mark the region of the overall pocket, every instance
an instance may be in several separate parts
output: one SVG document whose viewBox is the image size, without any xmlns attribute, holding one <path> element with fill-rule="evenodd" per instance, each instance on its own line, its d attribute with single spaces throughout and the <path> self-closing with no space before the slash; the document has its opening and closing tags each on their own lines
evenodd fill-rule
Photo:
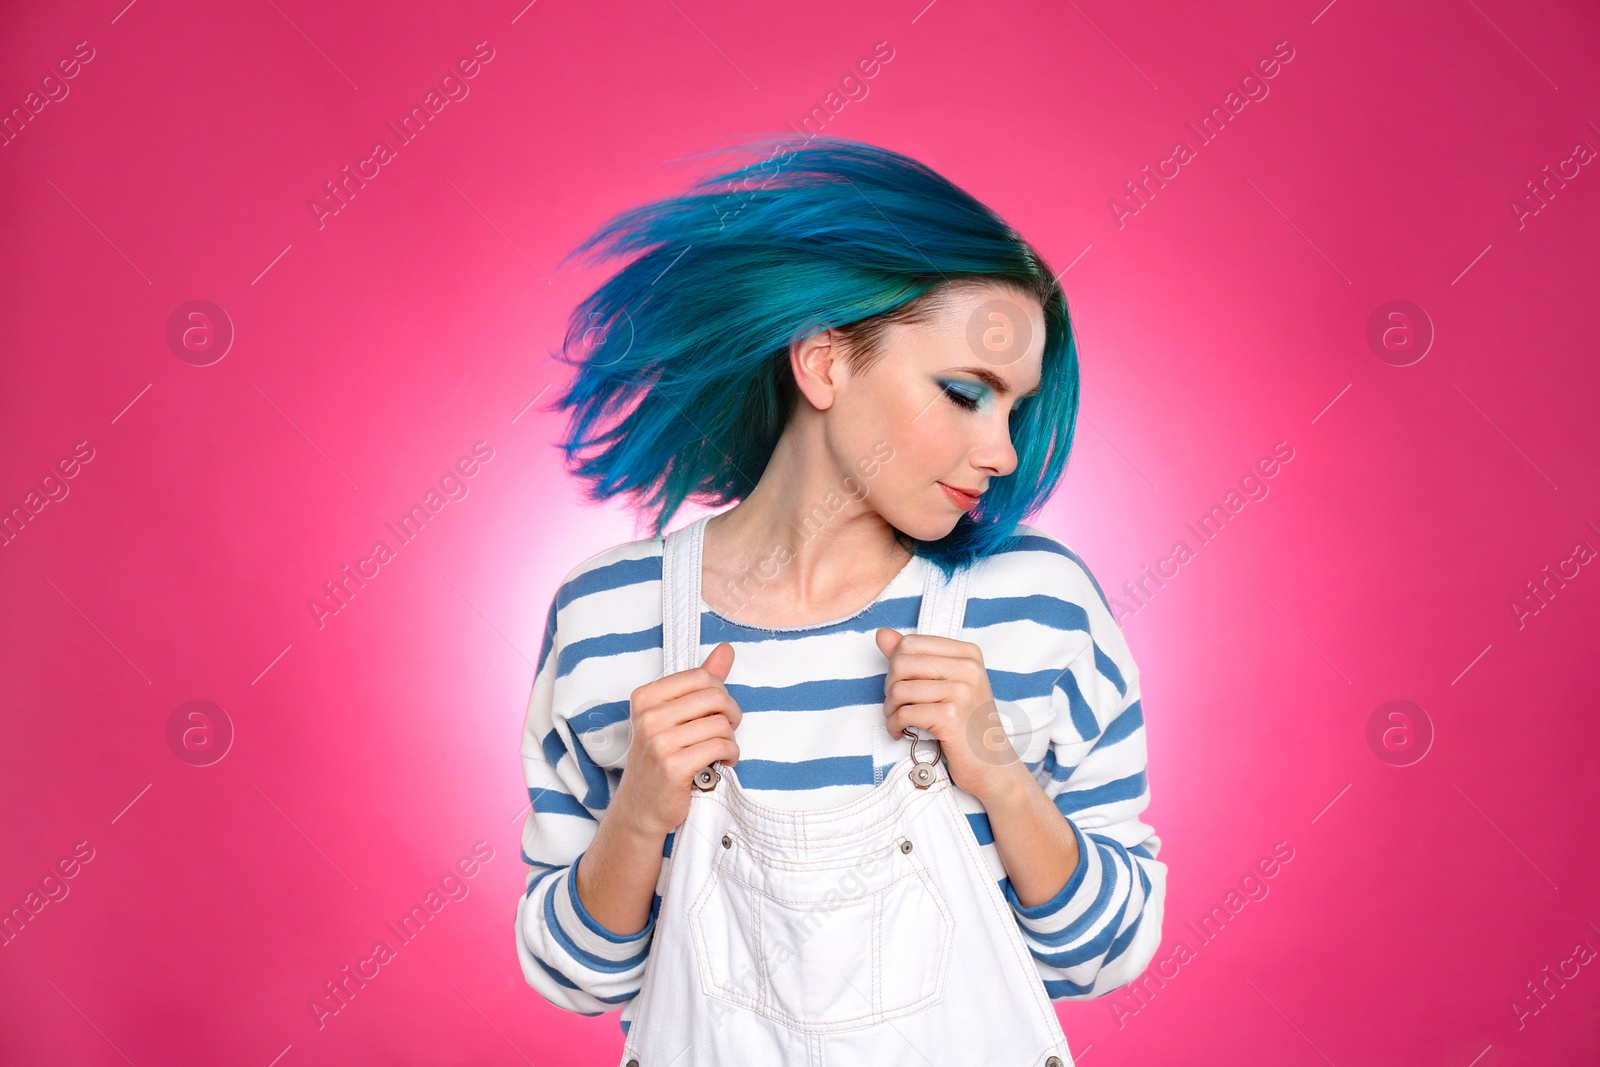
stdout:
<svg viewBox="0 0 1600 1067">
<path fill-rule="evenodd" d="M 827 1032 L 857 1029 L 927 1008 L 942 997 L 954 931 L 948 904 L 910 841 L 903 836 L 855 855 L 800 861 L 778 858 L 730 832 L 704 887 L 690 907 L 689 917 L 704 990 L 713 996 L 759 1013 L 799 1032 Z"/>
</svg>

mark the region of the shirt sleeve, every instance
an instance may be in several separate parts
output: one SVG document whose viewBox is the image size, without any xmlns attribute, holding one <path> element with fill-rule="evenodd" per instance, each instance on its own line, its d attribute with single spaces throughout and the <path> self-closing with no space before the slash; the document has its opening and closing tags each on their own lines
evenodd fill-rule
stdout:
<svg viewBox="0 0 1600 1067">
<path fill-rule="evenodd" d="M 1074 555 L 1071 624 L 1082 628 L 1081 649 L 1052 683 L 1050 745 L 1033 774 L 1076 834 L 1079 864 L 1053 899 L 1023 907 L 1008 879 L 1001 883 L 1051 1000 L 1088 999 L 1103 995 L 1132 982 L 1150 963 L 1161 941 L 1167 866 L 1157 858 L 1161 839 L 1139 817 L 1149 804 L 1144 723 L 1137 666 L 1097 582 Z"/>
<path fill-rule="evenodd" d="M 587 754 L 569 722 L 573 710 L 598 711 L 573 685 L 582 656 L 581 641 L 569 642 L 557 625 L 558 607 L 568 586 L 564 584 L 551 603 L 522 736 L 521 755 L 531 807 L 522 830 L 522 860 L 529 866 L 516 918 L 518 956 L 526 981 L 550 1002 L 566 1010 L 586 1015 L 603 1015 L 639 993 L 660 902 L 657 894 L 643 930 L 621 933 L 607 929 L 586 911 L 576 890 L 575 868 L 594 836 L 610 798 L 614 779 Z"/>
</svg>

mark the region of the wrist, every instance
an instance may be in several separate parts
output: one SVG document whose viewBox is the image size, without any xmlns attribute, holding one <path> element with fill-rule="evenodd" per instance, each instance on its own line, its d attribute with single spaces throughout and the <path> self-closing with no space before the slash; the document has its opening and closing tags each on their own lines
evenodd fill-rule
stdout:
<svg viewBox="0 0 1600 1067">
<path fill-rule="evenodd" d="M 989 811 L 1025 807 L 1032 792 L 1041 790 L 1038 783 L 1022 760 L 1019 758 L 1006 766 L 997 785 L 985 796 L 980 798 Z"/>
<path fill-rule="evenodd" d="M 658 848 L 663 848 L 668 831 L 652 826 L 644 807 L 636 801 L 625 780 L 613 796 L 605 819 L 614 822 L 614 831 L 627 839 L 630 845 L 643 847 L 652 844 Z"/>
</svg>

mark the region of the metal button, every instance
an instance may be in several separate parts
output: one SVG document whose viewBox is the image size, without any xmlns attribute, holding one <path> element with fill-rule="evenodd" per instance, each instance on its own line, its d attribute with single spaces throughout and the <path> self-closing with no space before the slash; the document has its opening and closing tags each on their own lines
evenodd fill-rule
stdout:
<svg viewBox="0 0 1600 1067">
<path fill-rule="evenodd" d="M 724 848 L 731 848 L 732 841 L 730 835 L 724 834 L 721 839 L 721 843 Z"/>
<path fill-rule="evenodd" d="M 693 780 L 695 787 L 703 791 L 708 791 L 714 788 L 720 780 L 720 775 L 711 765 L 697 772 Z"/>
<path fill-rule="evenodd" d="M 639 1061 L 636 1059 L 631 1059 L 627 1061 L 626 1067 L 639 1067 Z M 1061 1067 L 1058 1059 L 1052 1067 Z"/>
<path fill-rule="evenodd" d="M 1051 1056 L 1045 1062 L 1045 1067 L 1063 1067 L 1062 1061 L 1059 1057 Z M 637 1061 L 630 1061 L 629 1067 L 637 1067 Z"/>
<path fill-rule="evenodd" d="M 903 853 L 908 853 L 912 850 L 913 846 L 911 841 L 907 840 L 902 842 L 900 849 Z"/>
</svg>

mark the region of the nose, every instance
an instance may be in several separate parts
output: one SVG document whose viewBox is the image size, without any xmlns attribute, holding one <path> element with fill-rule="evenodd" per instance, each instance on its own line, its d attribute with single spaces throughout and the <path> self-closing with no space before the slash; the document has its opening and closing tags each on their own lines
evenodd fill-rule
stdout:
<svg viewBox="0 0 1600 1067">
<path fill-rule="evenodd" d="M 1008 417 L 1002 416 L 997 419 L 986 420 L 981 438 L 974 446 L 969 457 L 974 468 L 988 473 L 991 478 L 1010 475 L 1018 465 L 1017 453 L 1012 442 Z"/>
</svg>

